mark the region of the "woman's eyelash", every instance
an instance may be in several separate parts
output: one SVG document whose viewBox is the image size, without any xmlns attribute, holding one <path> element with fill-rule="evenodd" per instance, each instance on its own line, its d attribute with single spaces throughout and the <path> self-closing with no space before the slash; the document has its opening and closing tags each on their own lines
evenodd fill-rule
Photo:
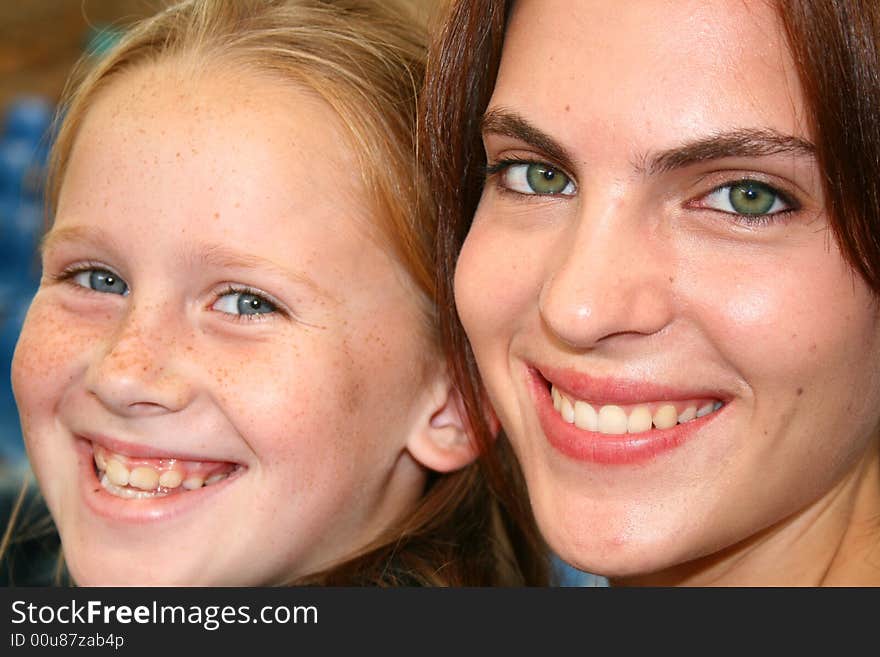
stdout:
<svg viewBox="0 0 880 657">
<path fill-rule="evenodd" d="M 730 216 L 736 221 L 746 225 L 759 227 L 783 220 L 801 208 L 800 203 L 790 195 L 767 183 L 754 179 L 745 177 L 737 180 L 723 183 L 692 202 L 696 208 L 712 210 Z"/>
<path fill-rule="evenodd" d="M 486 164 L 486 181 L 497 176 L 497 187 L 503 191 L 512 193 L 527 197 L 531 196 L 542 197 L 568 197 L 576 195 L 576 188 L 573 178 L 566 173 L 563 169 L 548 162 L 522 158 L 506 158 L 493 164 Z"/>
<path fill-rule="evenodd" d="M 493 163 L 487 163 L 485 170 L 486 177 L 491 177 L 516 164 L 534 164 L 535 161 L 526 159 L 516 158 L 506 158 Z"/>
</svg>

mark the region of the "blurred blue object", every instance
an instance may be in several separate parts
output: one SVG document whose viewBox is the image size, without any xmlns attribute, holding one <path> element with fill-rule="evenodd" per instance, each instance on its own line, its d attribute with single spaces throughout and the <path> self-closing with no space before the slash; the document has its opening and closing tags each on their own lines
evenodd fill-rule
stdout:
<svg viewBox="0 0 880 657">
<path fill-rule="evenodd" d="M 3 140 L 10 140 L 20 139 L 33 144 L 39 144 L 46 136 L 46 132 L 51 124 L 54 111 L 53 105 L 44 98 L 39 96 L 20 96 L 13 101 L 6 111 L 3 123 Z"/>
<path fill-rule="evenodd" d="M 96 25 L 91 28 L 87 34 L 84 50 L 91 56 L 100 58 L 114 46 L 124 36 L 124 31 L 109 25 Z"/>
<path fill-rule="evenodd" d="M 0 136 L 0 374 L 0 460 L 9 463 L 24 460 L 24 450 L 10 380 L 10 369 L 13 352 L 27 308 L 37 288 L 40 276 L 37 247 L 44 223 L 43 198 L 46 164 L 51 138 L 51 128 L 54 109 L 48 101 L 40 97 L 24 96 L 13 100 L 2 119 L 2 132 Z"/>
<path fill-rule="evenodd" d="M 555 585 L 561 587 L 607 587 L 609 584 L 606 578 L 576 569 L 562 560 L 554 554 L 551 561 Z"/>
</svg>

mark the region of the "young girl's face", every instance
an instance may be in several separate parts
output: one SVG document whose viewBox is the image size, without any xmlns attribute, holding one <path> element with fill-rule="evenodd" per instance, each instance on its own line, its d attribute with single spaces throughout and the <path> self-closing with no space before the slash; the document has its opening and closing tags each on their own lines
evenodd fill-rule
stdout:
<svg viewBox="0 0 880 657">
<path fill-rule="evenodd" d="M 68 567 L 79 584 L 263 584 L 324 566 L 367 541 L 420 495 L 423 476 L 406 449 L 424 410 L 427 352 L 420 310 L 405 273 L 379 245 L 357 162 L 333 110 L 313 95 L 272 79 L 210 72 L 194 75 L 165 64 L 123 74 L 101 93 L 86 114 L 65 175 L 55 221 L 43 247 L 43 283 L 32 305 L 15 354 L 13 377 L 29 456 L 62 538 Z"/>
<path fill-rule="evenodd" d="M 779 22 L 770 3 L 671 1 L 626 3 L 580 2 L 516 1 L 505 40 L 497 83 L 483 125 L 490 176 L 457 266 L 455 291 L 458 307 L 494 406 L 521 462 L 537 520 L 552 548 L 583 569 L 610 575 L 629 575 L 662 570 L 752 538 L 730 561 L 719 560 L 712 576 L 760 571 L 764 582 L 784 580 L 775 557 L 797 550 L 830 557 L 826 539 L 847 521 L 857 483 L 877 457 L 874 449 L 880 404 L 878 311 L 874 297 L 843 259 L 827 226 L 819 171 L 809 143 L 804 100 Z"/>
</svg>

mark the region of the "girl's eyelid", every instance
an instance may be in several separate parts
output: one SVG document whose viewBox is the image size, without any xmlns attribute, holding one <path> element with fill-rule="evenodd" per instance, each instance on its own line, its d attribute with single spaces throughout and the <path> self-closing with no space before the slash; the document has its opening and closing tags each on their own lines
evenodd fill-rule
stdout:
<svg viewBox="0 0 880 657">
<path fill-rule="evenodd" d="M 286 317 L 294 317 L 295 315 L 289 307 L 283 302 L 273 295 L 255 287 L 236 283 L 224 283 L 219 286 L 217 290 L 213 295 L 213 300 L 209 305 L 209 309 L 218 301 L 220 297 L 231 294 L 245 294 L 255 296 L 267 302 L 273 306 L 276 312 Z"/>
<path fill-rule="evenodd" d="M 124 276 L 118 272 L 115 268 L 100 261 L 79 261 L 77 262 L 60 268 L 54 276 L 58 278 L 69 278 L 86 271 L 95 270 L 105 270 L 126 281 Z"/>
<path fill-rule="evenodd" d="M 97 291 L 73 282 L 76 276 L 82 273 L 90 271 L 105 271 L 117 277 L 125 283 L 127 289 L 124 297 L 131 293 L 131 288 L 127 278 L 119 273 L 115 268 L 98 261 L 81 261 L 74 264 L 68 265 L 55 272 L 49 271 L 49 278 L 55 282 L 67 283 L 71 284 L 76 288 L 91 292 Z"/>
</svg>

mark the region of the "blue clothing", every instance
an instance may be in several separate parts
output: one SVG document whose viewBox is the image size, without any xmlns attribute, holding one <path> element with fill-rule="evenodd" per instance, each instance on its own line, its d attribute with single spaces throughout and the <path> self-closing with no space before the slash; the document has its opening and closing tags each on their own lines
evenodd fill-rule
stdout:
<svg viewBox="0 0 880 657">
<path fill-rule="evenodd" d="M 607 579 L 603 577 L 582 571 L 576 569 L 563 561 L 558 557 L 554 555 L 551 560 L 554 577 L 555 585 L 562 587 L 606 587 L 609 585 Z"/>
</svg>

